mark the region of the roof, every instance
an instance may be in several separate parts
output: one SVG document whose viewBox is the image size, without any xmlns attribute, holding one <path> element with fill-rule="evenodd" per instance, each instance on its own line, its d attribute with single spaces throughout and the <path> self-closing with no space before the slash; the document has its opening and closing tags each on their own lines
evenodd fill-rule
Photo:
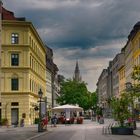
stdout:
<svg viewBox="0 0 140 140">
<path fill-rule="evenodd" d="M 140 21 L 136 23 L 128 36 L 128 40 L 129 40 L 133 39 L 136 34 L 140 29 Z"/>
<path fill-rule="evenodd" d="M 12 12 L 8 10 L 3 7 L 2 8 L 2 20 L 12 20 L 25 21 L 25 17 L 19 17 L 19 18 L 14 16 L 14 12 Z"/>
</svg>

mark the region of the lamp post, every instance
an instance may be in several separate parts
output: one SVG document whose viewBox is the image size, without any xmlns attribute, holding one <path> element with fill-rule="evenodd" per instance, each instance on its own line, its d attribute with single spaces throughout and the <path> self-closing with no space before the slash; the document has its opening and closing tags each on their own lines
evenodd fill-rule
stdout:
<svg viewBox="0 0 140 140">
<path fill-rule="evenodd" d="M 2 102 L 1 97 L 1 62 L 2 64 L 1 60 L 1 56 L 2 44 L 2 3 L 3 5 L 2 0 L 0 0 L 0 102 Z"/>
<path fill-rule="evenodd" d="M 38 93 L 39 99 L 40 97 L 39 104 L 39 119 L 38 128 L 38 132 L 43 132 L 42 124 L 41 123 L 42 119 L 41 108 L 41 101 L 43 93 L 41 89 L 40 89 Z"/>
<path fill-rule="evenodd" d="M 136 128 L 136 123 L 135 116 L 134 107 L 133 94 L 135 94 L 135 90 L 131 82 L 127 82 L 126 85 L 126 90 L 128 93 L 129 91 L 132 99 L 131 105 L 132 103 L 132 114 L 133 126 L 134 131 Z M 133 92 L 134 93 L 131 92 L 132 90 Z"/>
</svg>

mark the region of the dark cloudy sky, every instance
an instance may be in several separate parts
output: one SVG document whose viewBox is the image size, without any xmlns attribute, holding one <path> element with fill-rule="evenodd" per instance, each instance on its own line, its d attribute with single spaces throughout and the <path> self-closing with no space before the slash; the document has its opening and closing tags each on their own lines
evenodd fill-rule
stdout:
<svg viewBox="0 0 140 140">
<path fill-rule="evenodd" d="M 96 88 L 97 80 L 102 70 L 108 66 L 108 62 L 114 58 L 114 57 L 126 43 L 127 37 L 135 23 L 140 20 L 140 0 L 3 0 L 4 7 L 14 12 L 16 16 L 22 17 L 26 17 L 27 20 L 32 22 L 37 29 L 42 39 L 49 47 L 53 49 L 54 53 L 54 60 L 57 65 L 59 69 L 59 73 L 63 75 L 68 78 L 73 76 L 76 60 L 78 60 L 81 74 L 84 81 L 88 83 L 88 89 L 93 92 Z"/>
</svg>

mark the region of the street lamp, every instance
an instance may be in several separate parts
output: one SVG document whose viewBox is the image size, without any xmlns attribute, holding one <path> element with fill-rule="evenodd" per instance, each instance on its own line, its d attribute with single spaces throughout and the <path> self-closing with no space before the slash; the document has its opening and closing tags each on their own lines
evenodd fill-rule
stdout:
<svg viewBox="0 0 140 140">
<path fill-rule="evenodd" d="M 43 93 L 41 89 L 40 89 L 38 93 L 39 99 L 40 97 L 39 104 L 39 119 L 38 128 L 38 132 L 43 132 L 43 128 L 41 123 L 43 122 L 41 122 L 42 120 L 41 107 L 41 101 Z"/>
<path fill-rule="evenodd" d="M 135 131 L 136 127 L 136 123 L 135 116 L 134 107 L 133 94 L 135 94 L 135 90 L 131 82 L 127 82 L 126 85 L 126 90 L 128 93 L 129 91 L 132 99 L 132 104 L 131 102 L 132 106 L 132 113 L 133 125 L 134 125 L 133 128 Z M 132 90 L 133 92 L 134 93 L 131 92 Z"/>
</svg>

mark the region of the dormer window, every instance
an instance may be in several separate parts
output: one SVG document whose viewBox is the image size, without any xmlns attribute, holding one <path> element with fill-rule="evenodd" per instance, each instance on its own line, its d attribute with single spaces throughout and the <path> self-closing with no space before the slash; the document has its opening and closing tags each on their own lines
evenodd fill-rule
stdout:
<svg viewBox="0 0 140 140">
<path fill-rule="evenodd" d="M 19 34 L 17 33 L 12 33 L 11 36 L 11 43 L 14 44 L 18 44 L 19 42 Z"/>
</svg>

